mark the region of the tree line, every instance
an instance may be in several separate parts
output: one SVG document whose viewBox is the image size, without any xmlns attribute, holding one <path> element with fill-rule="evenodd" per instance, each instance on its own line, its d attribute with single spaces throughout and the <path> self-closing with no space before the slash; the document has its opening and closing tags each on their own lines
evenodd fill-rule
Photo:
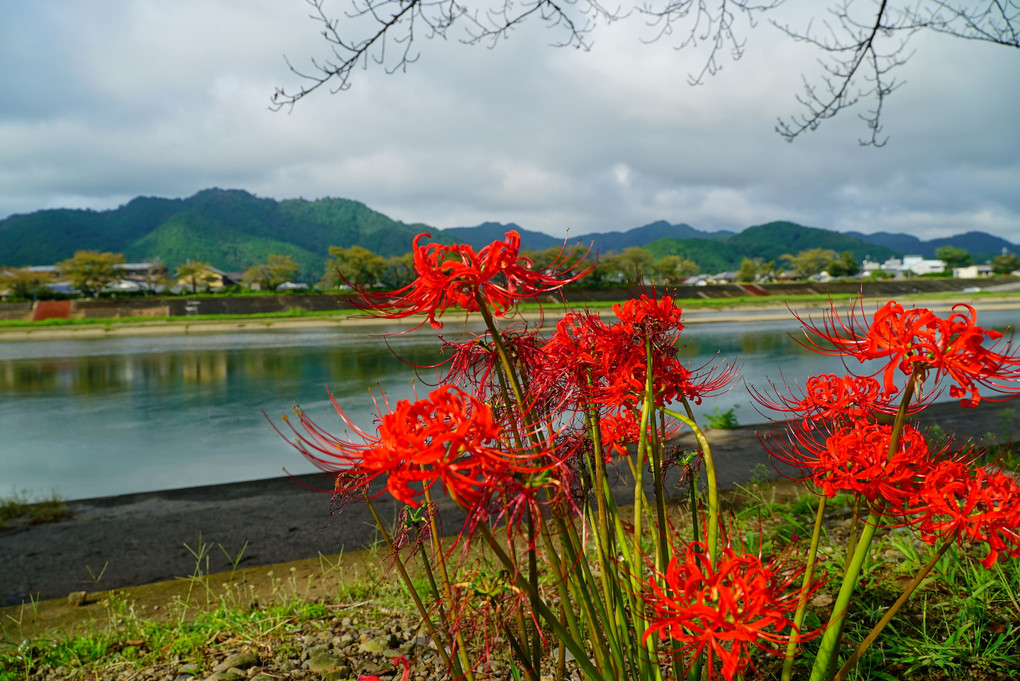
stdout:
<svg viewBox="0 0 1020 681">
<path fill-rule="evenodd" d="M 10 297 L 28 299 L 45 296 L 58 275 L 85 297 L 95 297 L 124 277 L 125 258 L 122 254 L 84 250 L 56 264 L 56 272 L 35 270 L 27 267 L 0 269 L 0 291 L 6 289 Z M 331 246 L 323 275 L 316 286 L 321 290 L 338 290 L 352 285 L 396 289 L 411 283 L 415 277 L 412 254 L 384 257 L 358 245 L 347 248 Z M 645 282 L 676 286 L 700 271 L 696 261 L 676 255 L 667 255 L 658 259 L 645 247 L 632 247 L 600 256 L 591 272 L 578 283 L 582 285 L 597 286 L 616 284 L 634 285 Z M 157 261 L 147 270 L 136 273 L 134 277 L 148 294 L 180 285 L 187 292 L 209 291 L 218 282 L 222 283 L 222 273 L 207 262 L 189 261 L 176 268 L 174 277 Z M 836 278 L 854 276 L 861 271 L 860 265 L 848 250 L 838 254 L 832 249 L 812 248 L 779 257 L 794 278 L 806 278 L 825 272 Z M 274 291 L 297 275 L 300 269 L 290 255 L 269 254 L 265 261 L 254 264 L 244 272 L 241 283 L 247 288 Z M 775 281 L 782 273 L 774 260 L 766 261 L 762 258 L 744 258 L 733 279 L 743 283 Z M 936 250 L 937 259 L 942 260 L 948 271 L 973 264 L 973 259 L 965 249 L 947 245 Z M 560 248 L 522 251 L 521 256 L 531 261 L 534 270 L 543 270 L 552 266 L 563 255 Z M 1020 269 L 1020 257 L 1005 252 L 989 262 L 994 274 L 1007 275 Z"/>
<path fill-rule="evenodd" d="M 97 297 L 112 285 L 125 278 L 125 257 L 120 253 L 80 250 L 70 258 L 56 264 L 55 270 L 21 267 L 0 268 L 0 292 L 6 291 L 10 297 L 24 299 L 46 297 L 52 293 L 50 286 L 58 280 L 65 280 L 84 297 Z M 146 268 L 131 273 L 131 278 L 140 285 L 143 293 L 155 293 L 178 286 L 192 293 L 209 290 L 217 281 L 222 283 L 223 273 L 209 263 L 189 260 L 176 268 L 174 275 L 157 259 Z M 289 255 L 271 255 L 263 262 L 257 263 L 246 270 L 242 278 L 242 284 L 250 288 L 273 291 L 296 276 L 300 268 Z"/>
</svg>

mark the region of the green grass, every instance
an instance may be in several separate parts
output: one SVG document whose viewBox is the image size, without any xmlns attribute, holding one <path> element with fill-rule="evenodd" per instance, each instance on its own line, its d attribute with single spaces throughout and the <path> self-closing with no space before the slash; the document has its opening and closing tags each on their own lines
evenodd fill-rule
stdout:
<svg viewBox="0 0 1020 681">
<path fill-rule="evenodd" d="M 346 613 L 367 623 L 392 617 L 392 612 L 410 608 L 410 600 L 401 590 L 385 588 L 378 561 L 343 565 L 341 586 L 328 596 L 311 597 L 306 585 L 296 578 L 294 569 L 279 576 L 266 572 L 270 584 L 258 588 L 243 576 L 223 583 L 204 573 L 205 555 L 213 546 L 199 539 L 192 551 L 196 566 L 192 576 L 180 581 L 182 588 L 157 610 L 140 606 L 126 591 L 107 592 L 101 604 L 103 619 L 85 621 L 72 633 L 61 629 L 28 638 L 19 636 L 20 624 L 9 610 L 0 626 L 0 681 L 59 678 L 74 674 L 88 678 L 105 678 L 120 669 L 138 670 L 164 664 L 175 670 L 188 665 L 199 679 L 211 673 L 210 655 L 220 643 L 236 647 L 239 643 L 265 657 L 298 656 L 302 651 L 294 639 L 311 631 L 321 631 L 337 613 Z M 318 576 L 335 578 L 341 574 L 341 562 L 320 557 Z M 41 606 L 37 602 L 22 607 L 23 617 Z"/>
<path fill-rule="evenodd" d="M 162 664 L 191 665 L 200 679 L 210 673 L 211 654 L 222 641 L 240 642 L 263 653 L 294 657 L 300 653 L 301 633 L 328 627 L 338 612 L 355 613 L 366 622 L 389 622 L 395 614 L 414 611 L 408 593 L 385 573 L 385 557 L 369 554 L 360 568 L 341 560 L 320 559 L 317 575 L 343 575 L 337 591 L 314 597 L 292 570 L 275 577 L 270 571 L 271 589 L 259 593 L 242 577 L 220 585 L 205 575 L 205 557 L 216 548 L 200 539 L 187 548 L 195 559 L 195 573 L 185 581 L 188 589 L 158 613 L 140 611 L 126 595 L 112 594 L 105 599 L 106 622 L 90 624 L 74 635 L 57 631 L 22 642 L 5 628 L 0 645 L 0 681 L 51 678 L 55 669 L 81 670 L 101 678 L 114 675 L 112 670 L 137 669 Z M 980 545 L 951 549 L 866 655 L 849 678 L 859 681 L 878 679 L 917 681 L 985 680 L 1013 678 L 1020 669 L 1020 560 L 1002 558 L 988 571 L 979 564 L 988 548 Z M 818 497 L 789 484 L 771 484 L 758 476 L 747 486 L 726 495 L 733 509 L 729 522 L 732 534 L 743 536 L 747 551 L 776 552 L 793 542 L 796 551 L 804 551 L 811 532 Z M 848 655 L 900 593 L 902 586 L 930 559 L 932 548 L 919 542 L 909 528 L 879 530 L 849 614 L 842 653 Z M 849 500 L 841 496 L 827 502 L 830 510 L 822 542 L 820 571 L 830 577 L 820 594 L 835 595 L 852 514 L 838 512 Z M 493 566 L 479 563 L 461 576 L 479 593 L 491 591 L 499 576 Z M 750 673 L 745 680 L 778 678 L 778 659 L 763 654 L 755 658 L 760 674 Z M 831 605 L 816 598 L 809 608 L 805 628 L 821 627 Z M 818 640 L 807 643 L 797 669 L 803 679 Z M 242 551 L 231 557 L 239 563 Z"/>
<path fill-rule="evenodd" d="M 53 522 L 69 517 L 69 512 L 65 501 L 55 492 L 48 497 L 40 499 L 33 499 L 27 492 L 14 490 L 8 496 L 0 497 L 0 529 L 6 529 L 20 522 L 26 522 L 30 524 L 40 524 Z"/>
<path fill-rule="evenodd" d="M 344 318 L 357 312 L 352 310 L 316 311 L 309 311 L 297 308 L 292 308 L 285 311 L 242 315 L 214 315 L 173 316 L 63 319 L 49 319 L 36 322 L 20 320 L 0 320 L 0 329 L 9 328 L 40 328 L 90 326 L 137 325 L 186 324 L 197 322 L 240 322 L 252 320 L 266 320 L 304 318 Z"/>
<path fill-rule="evenodd" d="M 0 320 L 0 330 L 7 329 L 61 327 L 133 325 L 186 324 L 194 322 L 232 322 L 303 318 L 340 319 L 360 313 L 355 310 L 309 311 L 298 308 L 293 308 L 285 311 L 244 315 L 213 315 L 64 319 L 51 319 L 38 322 L 19 320 Z M 831 300 L 826 294 L 812 295 L 792 295 L 781 298 L 753 296 L 711 299 L 686 299 L 682 301 L 685 310 L 723 310 L 738 307 L 770 308 L 779 305 L 813 304 L 826 305 Z M 957 292 L 915 294 L 901 300 L 927 300 L 954 301 L 961 295 Z M 558 306 L 554 304 L 523 303 L 518 308 L 523 312 L 554 311 Z M 575 303 L 577 307 L 592 309 L 610 308 L 620 301 L 588 301 Z M 967 296 L 1015 296 L 1020 297 L 1020 293 L 994 293 L 981 292 Z M 621 296 L 626 296 L 627 292 L 621 290 Z"/>
</svg>

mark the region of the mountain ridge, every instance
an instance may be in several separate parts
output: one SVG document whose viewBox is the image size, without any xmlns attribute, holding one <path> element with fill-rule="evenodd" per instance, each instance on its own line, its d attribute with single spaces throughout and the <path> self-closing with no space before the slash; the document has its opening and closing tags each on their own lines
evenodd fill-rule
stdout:
<svg viewBox="0 0 1020 681">
<path fill-rule="evenodd" d="M 604 254 L 645 246 L 657 257 L 680 255 L 695 260 L 705 272 L 735 268 L 743 257 L 761 257 L 768 261 L 809 248 L 827 248 L 877 260 L 895 255 L 916 254 L 931 258 L 940 246 L 951 245 L 968 250 L 976 261 L 999 254 L 1003 248 L 1018 251 L 1016 244 L 978 230 L 925 242 L 909 234 L 842 232 L 777 220 L 736 232 L 728 230 L 704 231 L 687 224 L 661 220 L 624 230 L 596 232 L 561 239 L 511 223 L 485 222 L 472 227 L 439 228 L 425 224 L 396 221 L 356 200 L 334 197 L 309 200 L 298 198 L 280 200 L 258 197 L 244 190 L 208 188 L 187 198 L 137 197 L 114 209 L 99 211 L 83 209 L 47 209 L 0 219 L 0 267 L 51 264 L 70 257 L 77 249 L 121 252 L 130 260 L 149 260 L 160 256 L 171 270 L 189 259 L 205 261 L 225 271 L 241 271 L 272 253 L 291 255 L 300 266 L 302 279 L 315 280 L 322 274 L 330 246 L 361 246 L 387 258 L 408 253 L 413 236 L 426 231 L 439 243 L 467 243 L 479 249 L 514 228 L 521 236 L 523 249 L 542 250 L 580 243 Z"/>
</svg>

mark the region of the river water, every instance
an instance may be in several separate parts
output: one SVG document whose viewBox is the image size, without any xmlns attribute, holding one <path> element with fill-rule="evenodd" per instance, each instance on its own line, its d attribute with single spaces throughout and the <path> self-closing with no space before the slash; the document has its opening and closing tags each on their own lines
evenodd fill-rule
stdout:
<svg viewBox="0 0 1020 681">
<path fill-rule="evenodd" d="M 391 402 L 413 396 L 415 387 L 424 395 L 435 381 L 436 371 L 418 370 L 394 358 L 391 349 L 412 365 L 430 365 L 439 361 L 437 337 L 426 328 L 409 334 L 380 336 L 400 328 L 351 326 L 325 329 L 250 331 L 220 334 L 0 343 L 0 497 L 17 491 L 43 497 L 53 492 L 70 499 L 250 480 L 315 470 L 272 429 L 262 410 L 282 426 L 279 416 L 299 403 L 319 424 L 336 433 L 343 429 L 328 399 L 327 386 L 356 424 L 371 431 L 375 398 L 382 387 Z M 841 370 L 838 361 L 806 351 L 789 337 L 799 326 L 794 320 L 689 325 L 683 335 L 683 357 L 693 368 L 715 358 L 739 361 L 743 380 L 756 386 Z M 725 395 L 705 402 L 700 414 L 734 407 L 741 424 L 765 421 L 750 401 L 742 382 Z M 987 328 L 1004 328 L 1019 321 L 1019 311 L 998 311 L 981 314 L 978 321 Z M 457 333 L 448 325 L 446 335 Z"/>
</svg>

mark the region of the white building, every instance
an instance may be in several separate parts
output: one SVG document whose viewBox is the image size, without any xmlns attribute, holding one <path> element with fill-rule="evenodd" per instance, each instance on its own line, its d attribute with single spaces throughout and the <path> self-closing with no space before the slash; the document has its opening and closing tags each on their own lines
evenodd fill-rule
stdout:
<svg viewBox="0 0 1020 681">
<path fill-rule="evenodd" d="M 953 276 L 956 278 L 969 279 L 985 277 L 989 277 L 993 275 L 992 269 L 989 264 L 976 264 L 964 267 L 958 267 L 953 269 Z"/>
<path fill-rule="evenodd" d="M 926 259 L 919 255 L 908 255 L 901 259 L 897 258 L 889 258 L 878 267 L 871 261 L 864 261 L 864 272 L 879 269 L 896 277 L 913 276 L 918 276 L 929 274 L 941 273 L 945 271 L 945 264 L 942 260 L 934 259 Z"/>
<path fill-rule="evenodd" d="M 944 261 L 937 259 L 926 259 L 919 255 L 908 255 L 903 258 L 903 268 L 913 274 L 918 276 L 928 274 L 935 274 L 945 272 L 945 265 Z"/>
</svg>

